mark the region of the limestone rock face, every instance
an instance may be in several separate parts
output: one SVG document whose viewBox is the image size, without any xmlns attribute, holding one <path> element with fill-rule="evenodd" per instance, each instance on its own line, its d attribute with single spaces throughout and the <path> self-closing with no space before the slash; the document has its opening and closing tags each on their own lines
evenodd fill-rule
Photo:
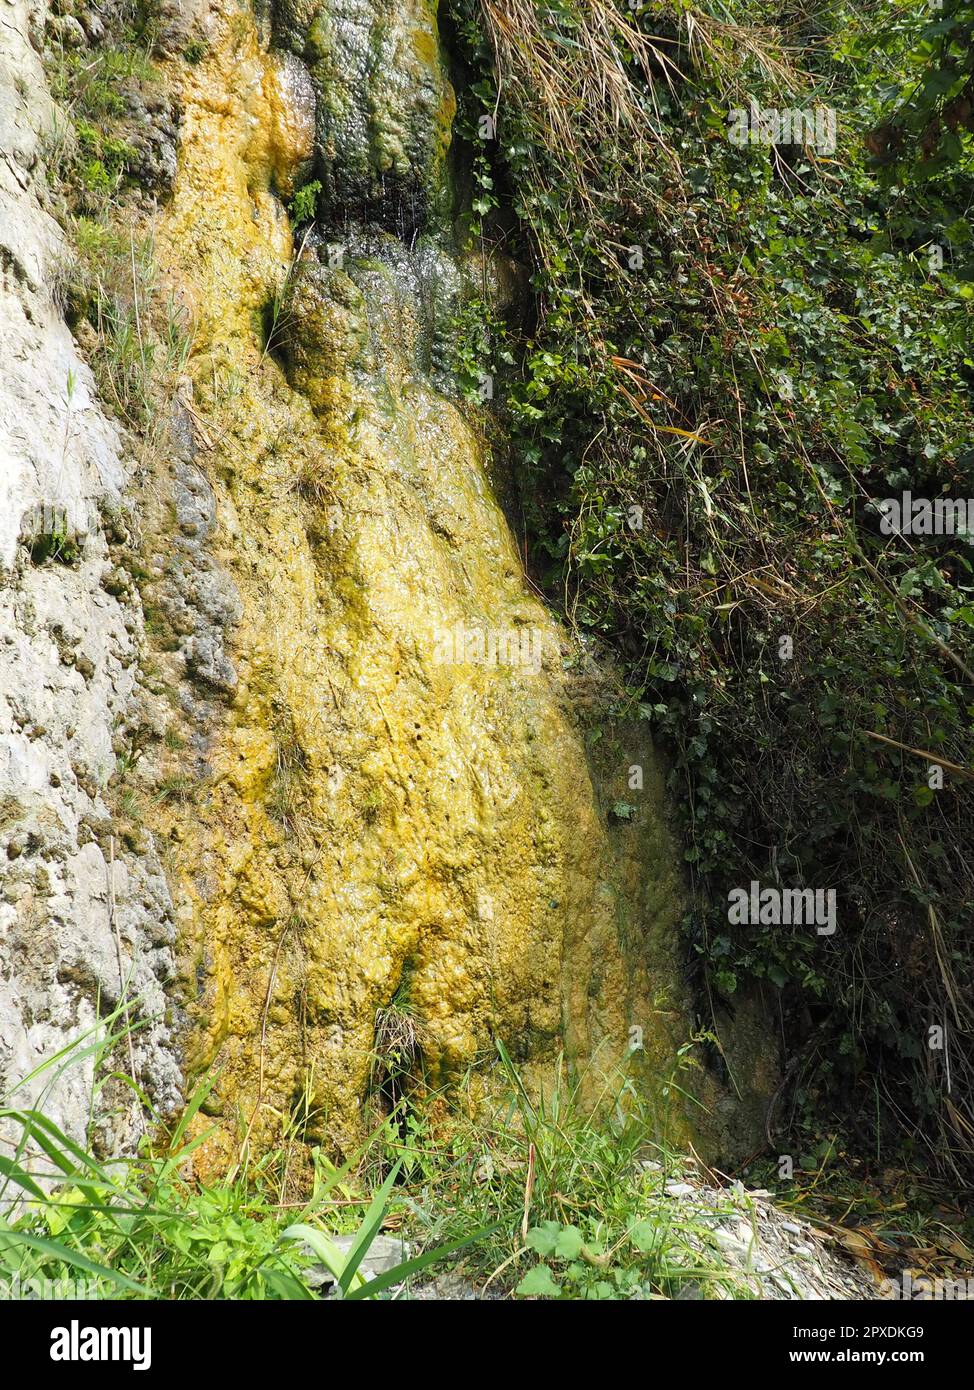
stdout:
<svg viewBox="0 0 974 1390">
<path fill-rule="evenodd" d="M 120 435 L 104 414 L 53 295 L 67 251 L 59 228 L 44 209 L 43 152 L 55 121 L 41 65 L 27 35 L 43 31 L 43 16 L 22 0 L 6 1 L 0 76 L 0 335 L 5 357 L 0 380 L 0 1092 L 4 1092 L 112 1008 L 125 992 L 146 1024 L 133 1038 L 139 1080 L 163 1113 L 180 1101 L 180 1078 L 165 1021 L 167 984 L 173 976 L 173 913 L 167 885 L 150 839 L 137 856 L 117 841 L 114 848 L 115 935 L 109 923 L 109 867 L 115 830 L 104 792 L 117 764 L 115 745 L 137 691 L 136 651 L 142 618 L 136 601 L 114 582 L 106 532 L 120 526 L 129 466 Z M 81 1139 L 89 1117 L 92 1061 L 65 1071 L 47 1103 L 53 1119 Z M 115 1096 L 108 1143 L 119 1144 L 131 1139 L 132 1105 Z M 127 1049 L 115 1061 L 127 1072 Z M 32 1089 L 51 1081 L 49 1072 Z"/>
</svg>

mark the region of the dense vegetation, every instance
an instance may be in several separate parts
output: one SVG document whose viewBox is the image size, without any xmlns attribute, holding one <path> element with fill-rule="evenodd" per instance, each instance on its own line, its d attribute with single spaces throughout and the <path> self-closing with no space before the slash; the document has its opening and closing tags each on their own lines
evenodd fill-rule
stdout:
<svg viewBox="0 0 974 1390">
<path fill-rule="evenodd" d="M 531 264 L 536 315 L 525 323 L 498 323 L 489 303 L 472 306 L 480 330 L 465 360 L 491 372 L 516 444 L 524 513 L 536 568 L 582 634 L 615 644 L 628 672 L 621 703 L 645 717 L 671 753 L 674 802 L 682 811 L 691 898 L 686 937 L 718 1016 L 758 980 L 781 1014 L 786 1086 L 772 1121 L 781 1150 L 789 1123 L 814 1127 L 850 1117 L 862 1146 L 884 1162 L 895 1145 L 930 1147 L 937 1163 L 962 1168 L 974 1152 L 971 925 L 974 902 L 970 736 L 974 706 L 974 575 L 969 535 L 887 535 L 880 503 L 908 491 L 926 499 L 974 495 L 969 204 L 972 172 L 970 7 L 948 0 L 937 11 L 834 0 L 796 5 L 634 3 L 625 11 L 609 0 L 453 0 L 454 41 L 466 66 L 461 123 L 473 155 L 480 235 Z M 729 925 L 728 892 L 751 883 L 836 890 L 839 927 L 831 937 L 803 927 Z M 835 142 L 787 132 L 735 144 L 728 131 L 765 110 L 835 113 Z"/>
<path fill-rule="evenodd" d="M 241 1156 L 222 1181 L 199 1182 L 192 1159 L 213 1129 L 202 1117 L 215 1076 L 202 1080 L 170 1134 L 147 1105 L 151 1125 L 134 1156 L 105 1160 L 89 1142 L 75 1142 L 47 1115 L 50 1095 L 72 1067 L 89 1066 L 94 1074 L 93 1114 L 107 1085 L 131 1083 L 113 1069 L 112 1059 L 130 1035 L 127 1006 L 121 1006 L 0 1098 L 0 1121 L 12 1143 L 0 1160 L 0 1293 L 8 1296 L 193 1299 L 284 1299 L 409 1297 L 447 1263 L 490 1294 L 594 1299 L 673 1296 L 753 1298 L 748 1272 L 724 1258 L 714 1228 L 720 1216 L 753 1219 L 753 1205 L 741 1190 L 701 1210 L 676 1204 L 665 1189 L 682 1164 L 666 1144 L 666 1116 L 651 1113 L 622 1072 L 602 1080 L 604 1105 L 595 1113 L 579 1099 L 585 1081 L 560 1064 L 548 1098 L 532 1099 L 502 1046 L 495 1114 L 462 1092 L 448 1107 L 434 1094 L 421 1109 L 403 1108 L 379 1121 L 360 1149 L 338 1167 L 314 1147 L 310 1191 L 303 1166 L 296 1201 L 290 1165 L 302 1144 L 296 1131 L 254 1163 Z M 406 1238 L 384 1268 L 368 1266 L 370 1252 L 382 1225 Z M 688 1059 L 680 1059 L 668 1084 L 675 1088 Z"/>
</svg>

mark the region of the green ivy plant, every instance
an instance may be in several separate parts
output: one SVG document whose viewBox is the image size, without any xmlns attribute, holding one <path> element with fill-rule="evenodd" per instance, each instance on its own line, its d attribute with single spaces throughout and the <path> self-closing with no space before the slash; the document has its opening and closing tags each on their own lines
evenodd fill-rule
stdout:
<svg viewBox="0 0 974 1390">
<path fill-rule="evenodd" d="M 785 1023 L 786 1080 L 824 1107 L 874 1127 L 869 1148 L 922 1137 L 939 1163 L 960 1164 L 973 1152 L 974 1114 L 962 1076 L 974 1078 L 973 975 L 968 923 L 974 918 L 974 869 L 971 859 L 974 559 L 967 536 L 887 536 L 880 523 L 886 497 L 974 495 L 972 287 L 949 256 L 930 257 L 932 241 L 948 245 L 943 185 L 903 187 L 884 180 L 868 141 L 913 73 L 926 12 L 887 23 L 886 7 L 837 1 L 782 30 L 775 6 L 656 3 L 600 8 L 600 25 L 578 0 L 521 8 L 505 29 L 493 28 L 493 7 L 453 0 L 454 23 L 468 71 L 466 124 L 499 112 L 491 176 L 502 196 L 484 212 L 484 237 L 515 246 L 531 269 L 536 311 L 529 321 L 504 325 L 495 393 L 514 441 L 534 569 L 587 638 L 610 643 L 625 664 L 619 710 L 645 718 L 669 752 L 692 899 L 684 934 L 719 1015 L 746 985 L 768 990 Z M 836 889 L 840 929 L 829 939 L 803 929 L 728 924 L 728 890 L 751 882 Z M 830 106 L 838 127 L 835 148 L 729 140 L 729 113 Z M 926 1034 L 937 1021 L 949 1029 L 953 1090 Z M 885 1104 L 863 1121 L 861 1099 L 879 1077 Z"/>
</svg>

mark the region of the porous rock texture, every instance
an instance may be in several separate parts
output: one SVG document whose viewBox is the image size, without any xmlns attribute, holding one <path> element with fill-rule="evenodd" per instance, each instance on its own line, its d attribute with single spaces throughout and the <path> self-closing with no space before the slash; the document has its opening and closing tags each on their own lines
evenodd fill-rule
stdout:
<svg viewBox="0 0 974 1390">
<path fill-rule="evenodd" d="M 259 1149 L 279 1141 L 297 1117 L 306 1136 L 347 1148 L 362 1135 L 379 1020 L 390 1007 L 411 1019 L 426 1075 L 438 1085 L 489 1059 L 500 1039 L 539 1086 L 561 1052 L 608 1069 L 639 1039 L 633 1063 L 649 1093 L 658 1095 L 694 1025 L 679 963 L 680 854 L 667 828 L 661 769 L 643 730 L 613 723 L 613 683 L 533 593 L 494 488 L 498 469 L 472 411 L 460 409 L 442 371 L 465 271 L 441 182 L 453 100 L 431 8 L 325 0 L 250 23 L 228 0 L 212 0 L 205 17 L 206 54 L 174 75 L 183 109 L 179 174 L 159 225 L 159 255 L 193 313 L 192 393 L 215 445 L 197 457 L 215 489 L 213 546 L 241 598 L 232 651 L 238 680 L 213 739 L 209 778 L 180 827 L 173 866 L 187 982 L 195 991 L 192 1067 L 220 1069 L 207 1109 L 216 1127 L 198 1161 L 226 1162 L 244 1134 Z M 323 186 L 314 227 L 293 230 L 279 195 L 307 170 L 312 105 L 316 108 L 311 172 Z M 741 1074 L 742 1094 L 767 1086 L 767 1060 L 754 1048 Z M 715 1113 L 727 1096 L 700 1076 Z M 499 660 L 477 644 L 501 641 Z"/>
<path fill-rule="evenodd" d="M 173 915 L 169 891 L 151 836 L 135 854 L 117 839 L 106 791 L 117 765 L 116 742 L 139 695 L 136 656 L 141 633 L 141 610 L 129 587 L 115 583 L 108 536 L 125 533 L 124 498 L 131 466 L 120 432 L 104 413 L 56 299 L 61 270 L 71 253 L 47 206 L 45 160 L 56 122 L 36 44 L 44 31 L 44 10 L 23 0 L 0 0 L 0 336 L 4 362 L 0 378 L 0 1093 L 4 1093 L 126 998 L 132 1003 L 135 1076 L 162 1115 L 179 1105 L 181 1080 L 167 1021 L 166 987 L 173 975 Z M 68 1134 L 81 1139 L 90 1123 L 92 1055 L 65 1069 L 45 1098 L 46 1111 Z M 103 1094 L 106 1148 L 124 1147 L 138 1132 L 134 1103 L 119 1088 Z M 17 1094 L 23 1104 L 50 1086 L 55 1073 L 48 1070 Z M 123 1071 L 131 1066 L 125 1045 L 114 1060 Z"/>
</svg>

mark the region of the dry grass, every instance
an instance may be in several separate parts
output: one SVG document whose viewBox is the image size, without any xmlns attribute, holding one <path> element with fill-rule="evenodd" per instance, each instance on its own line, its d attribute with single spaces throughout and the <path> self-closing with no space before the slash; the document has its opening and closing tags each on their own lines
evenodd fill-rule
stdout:
<svg viewBox="0 0 974 1390">
<path fill-rule="evenodd" d="M 375 1051 L 378 1064 L 388 1071 L 407 1072 L 418 1062 L 421 1054 L 420 1027 L 413 1012 L 394 999 L 388 1006 L 377 1010 L 375 1018 Z"/>
<path fill-rule="evenodd" d="M 267 805 L 268 812 L 287 834 L 300 838 L 304 828 L 304 809 L 308 796 L 309 759 L 300 741 L 291 710 L 285 706 L 276 712 L 273 730 L 276 748 L 276 763 Z"/>
<path fill-rule="evenodd" d="M 657 95 L 662 87 L 674 91 L 691 80 L 695 67 L 718 73 L 726 84 L 729 98 L 745 99 L 740 80 L 743 68 L 756 62 L 768 82 L 784 91 L 794 91 L 801 77 L 787 57 L 781 34 L 767 27 L 741 27 L 695 11 L 658 6 L 658 18 L 666 33 L 648 35 L 612 0 L 591 0 L 577 7 L 570 30 L 564 24 L 556 31 L 533 0 L 481 0 L 481 7 L 494 51 L 499 111 L 504 91 L 512 93 L 523 115 L 529 115 L 548 152 L 582 169 L 594 151 L 593 124 L 603 137 L 615 130 L 632 138 L 631 155 L 637 168 L 650 148 L 677 160 L 663 137 Z"/>
</svg>

